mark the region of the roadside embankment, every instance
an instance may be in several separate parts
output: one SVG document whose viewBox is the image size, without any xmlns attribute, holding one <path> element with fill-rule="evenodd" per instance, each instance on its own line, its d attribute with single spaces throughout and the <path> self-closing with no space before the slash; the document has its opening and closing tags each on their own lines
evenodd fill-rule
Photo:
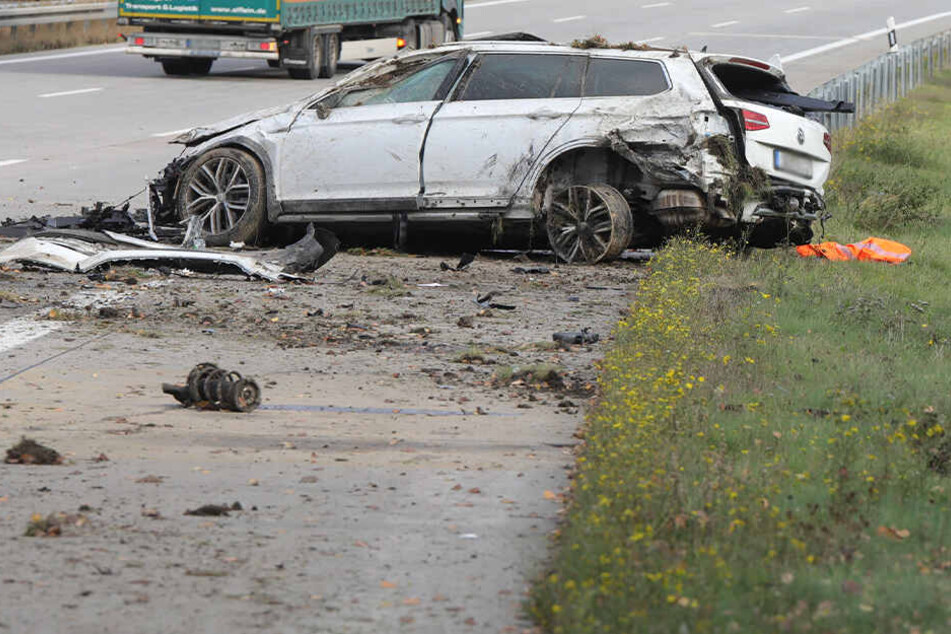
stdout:
<svg viewBox="0 0 951 634">
<path fill-rule="evenodd" d="M 909 262 L 901 265 L 799 259 L 792 250 L 758 251 L 745 256 L 686 240 L 673 242 L 655 258 L 629 315 L 617 325 L 616 343 L 601 366 L 602 401 L 589 414 L 553 563 L 536 585 L 529 607 L 539 625 L 550 632 L 938 632 L 948 628 L 951 443 L 948 436 L 951 324 L 951 295 L 948 291 L 951 233 L 951 149 L 951 75 L 947 75 L 837 138 L 837 163 L 829 186 L 834 217 L 826 237 L 848 243 L 873 235 L 901 241 L 914 250 Z"/>
</svg>

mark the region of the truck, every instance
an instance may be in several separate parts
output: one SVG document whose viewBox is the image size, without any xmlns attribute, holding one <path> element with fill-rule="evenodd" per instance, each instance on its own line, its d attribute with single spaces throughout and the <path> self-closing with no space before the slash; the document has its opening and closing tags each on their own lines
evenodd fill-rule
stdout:
<svg viewBox="0 0 951 634">
<path fill-rule="evenodd" d="M 340 60 L 367 60 L 394 54 L 402 49 L 420 49 L 460 39 L 463 34 L 464 0 L 118 0 L 118 24 L 141 27 L 141 31 L 127 35 L 126 53 L 140 55 L 159 62 L 167 75 L 206 75 L 218 58 L 260 59 L 273 67 L 285 68 L 295 80 L 333 77 Z"/>
</svg>

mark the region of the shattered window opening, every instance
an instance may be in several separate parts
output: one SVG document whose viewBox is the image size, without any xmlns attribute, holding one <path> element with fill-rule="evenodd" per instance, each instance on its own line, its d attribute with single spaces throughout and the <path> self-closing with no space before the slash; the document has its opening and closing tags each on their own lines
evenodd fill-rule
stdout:
<svg viewBox="0 0 951 634">
<path fill-rule="evenodd" d="M 354 90 L 343 95 L 337 103 L 335 107 L 350 107 L 368 105 L 417 102 L 434 100 L 439 89 L 456 64 L 456 59 L 450 58 L 430 65 L 388 86 L 360 89 Z"/>
<path fill-rule="evenodd" d="M 585 80 L 584 97 L 634 96 L 645 96 L 659 94 L 671 88 L 664 66 L 658 62 L 641 60 L 607 59 L 592 57 Z"/>
<path fill-rule="evenodd" d="M 490 54 L 480 57 L 457 98 L 462 101 L 565 98 L 579 98 L 581 94 L 582 79 L 586 58 L 580 55 L 519 54 Z"/>
</svg>

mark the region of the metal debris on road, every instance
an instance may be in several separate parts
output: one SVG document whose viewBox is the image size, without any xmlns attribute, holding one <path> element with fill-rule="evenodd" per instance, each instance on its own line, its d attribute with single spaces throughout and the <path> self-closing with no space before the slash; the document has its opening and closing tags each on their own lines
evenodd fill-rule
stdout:
<svg viewBox="0 0 951 634">
<path fill-rule="evenodd" d="M 212 363 L 200 363 L 189 373 L 186 383 L 182 385 L 162 383 L 162 393 L 170 394 L 185 407 L 194 406 L 199 409 L 226 410 L 238 412 L 250 412 L 260 405 L 260 388 L 253 379 L 244 377 L 238 372 L 224 370 Z"/>
<path fill-rule="evenodd" d="M 569 345 L 581 345 L 591 343 L 597 343 L 600 339 L 599 334 L 590 332 L 590 328 L 584 328 L 579 331 L 557 332 L 552 334 L 552 340 L 558 343 Z"/>
</svg>

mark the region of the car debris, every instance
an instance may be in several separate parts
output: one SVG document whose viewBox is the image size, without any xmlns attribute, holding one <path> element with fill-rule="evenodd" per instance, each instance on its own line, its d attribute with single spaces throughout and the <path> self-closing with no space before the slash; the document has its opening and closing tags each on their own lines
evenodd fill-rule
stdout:
<svg viewBox="0 0 951 634">
<path fill-rule="evenodd" d="M 107 230 L 91 231 L 76 229 L 47 229 L 23 238 L 0 251 L 0 264 L 14 262 L 36 265 L 69 272 L 89 273 L 112 264 L 141 263 L 180 269 L 185 268 L 214 273 L 230 272 L 239 273 L 273 282 L 304 279 L 300 276 L 323 265 L 336 253 L 338 242 L 331 232 L 321 230 L 319 236 L 331 248 L 326 248 L 318 242 L 313 232 L 309 233 L 297 243 L 283 249 L 240 254 L 227 251 L 185 249 L 162 243 L 152 242 Z"/>
<path fill-rule="evenodd" d="M 39 465 L 58 465 L 63 462 L 63 458 L 56 450 L 52 449 L 24 436 L 17 444 L 7 449 L 4 462 L 8 464 Z"/>
<path fill-rule="evenodd" d="M 463 253 L 460 258 L 459 262 L 454 267 L 445 262 L 440 262 L 440 269 L 443 271 L 454 271 L 458 272 L 466 270 L 474 261 L 477 255 L 470 253 Z"/>
<path fill-rule="evenodd" d="M 597 343 L 600 339 L 600 335 L 596 333 L 592 333 L 589 328 L 584 328 L 579 331 L 557 332 L 552 334 L 552 340 L 560 344 L 567 345 L 580 345 L 592 343 Z"/>
<path fill-rule="evenodd" d="M 491 291 L 483 295 L 478 296 L 474 299 L 475 303 L 484 309 L 512 310 L 516 310 L 516 306 L 491 301 L 498 293 L 495 291 Z"/>
<path fill-rule="evenodd" d="M 185 407 L 193 406 L 199 409 L 226 410 L 237 412 L 251 412 L 259 406 L 261 401 L 259 385 L 252 379 L 244 377 L 238 372 L 225 370 L 212 363 L 200 363 L 191 370 L 185 384 L 162 383 L 162 393 L 170 394 Z"/>
<path fill-rule="evenodd" d="M 21 238 L 45 231 L 59 229 L 80 229 L 94 231 L 108 230 L 117 232 L 132 233 L 137 232 L 138 226 L 129 209 L 129 202 L 119 206 L 110 205 L 102 201 L 94 203 L 92 207 L 81 207 L 80 216 L 52 216 L 34 217 L 18 221 L 8 218 L 0 223 L 0 237 Z"/>
<path fill-rule="evenodd" d="M 239 511 L 244 509 L 238 501 L 230 505 L 226 504 L 206 504 L 194 509 L 186 510 L 183 514 L 188 516 L 211 517 L 229 516 L 231 511 Z"/>
<path fill-rule="evenodd" d="M 552 273 L 548 267 L 523 267 L 519 266 L 512 269 L 512 272 L 519 274 L 538 275 L 546 275 Z"/>
</svg>

